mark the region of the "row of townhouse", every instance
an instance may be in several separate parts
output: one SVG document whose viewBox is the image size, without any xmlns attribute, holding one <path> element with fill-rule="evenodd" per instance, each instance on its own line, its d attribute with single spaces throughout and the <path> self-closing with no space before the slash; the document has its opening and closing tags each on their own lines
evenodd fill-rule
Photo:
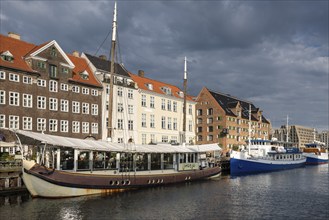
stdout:
<svg viewBox="0 0 329 220">
<path fill-rule="evenodd" d="M 55 40 L 40 45 L 36 45 L 22 41 L 17 34 L 9 33 L 8 37 L 0 34 L 0 128 L 19 129 L 77 138 L 90 138 L 101 139 L 121 143 L 149 144 L 161 142 L 181 143 L 183 139 L 183 117 L 184 93 L 179 87 L 146 77 L 143 71 L 133 74 L 120 64 L 114 64 L 113 87 L 113 98 L 112 117 L 109 117 L 110 87 L 111 76 L 110 71 L 111 62 L 104 56 L 97 57 L 86 53 L 80 54 L 76 51 L 71 54 L 66 54 Z M 262 114 L 261 110 L 250 103 L 231 96 L 216 92 L 203 88 L 197 98 L 187 95 L 186 106 L 186 118 L 185 139 L 187 143 L 196 144 L 219 143 L 220 146 L 231 148 L 235 145 L 243 145 L 248 138 L 248 105 L 252 106 L 252 138 L 269 138 L 270 123 Z M 112 119 L 109 125 L 109 118 Z"/>
</svg>

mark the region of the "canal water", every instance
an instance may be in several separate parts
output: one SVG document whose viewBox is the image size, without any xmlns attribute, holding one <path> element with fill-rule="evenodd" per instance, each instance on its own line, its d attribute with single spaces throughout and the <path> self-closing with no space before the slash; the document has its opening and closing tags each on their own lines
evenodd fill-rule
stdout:
<svg viewBox="0 0 329 220">
<path fill-rule="evenodd" d="M 105 196 L 95 196 L 61 199 L 43 199 L 39 198 L 31 199 L 29 195 L 25 195 L 6 197 L 0 197 L 0 219 L 40 219 L 44 220 L 57 219 L 156 219 L 246 219 L 329 219 L 329 180 L 328 165 L 320 165 L 284 171 L 238 177 L 222 176 L 216 179 L 156 188 L 150 188 L 131 191 Z"/>
</svg>

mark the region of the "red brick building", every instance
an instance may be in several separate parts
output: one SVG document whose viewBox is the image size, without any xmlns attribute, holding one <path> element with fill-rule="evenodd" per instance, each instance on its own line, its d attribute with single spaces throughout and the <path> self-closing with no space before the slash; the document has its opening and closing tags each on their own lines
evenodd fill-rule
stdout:
<svg viewBox="0 0 329 220">
<path fill-rule="evenodd" d="M 268 139 L 269 137 L 271 124 L 263 115 L 261 110 L 257 108 L 250 102 L 244 101 L 230 95 L 212 91 L 206 88 L 203 88 L 197 97 L 196 114 L 196 130 L 197 144 L 218 143 L 221 147 L 232 148 L 235 146 L 240 146 L 245 144 L 248 139 L 249 133 L 249 104 L 251 107 L 251 138 L 255 138 Z"/>
<path fill-rule="evenodd" d="M 55 40 L 38 45 L 22 41 L 17 34 L 9 33 L 8 36 L 0 35 L 0 128 L 18 129 L 70 137 L 81 138 L 85 138 L 91 135 L 97 139 L 100 139 L 101 129 L 101 93 L 102 87 L 89 68 L 87 63 L 84 59 L 74 55 L 66 54 Z"/>
</svg>

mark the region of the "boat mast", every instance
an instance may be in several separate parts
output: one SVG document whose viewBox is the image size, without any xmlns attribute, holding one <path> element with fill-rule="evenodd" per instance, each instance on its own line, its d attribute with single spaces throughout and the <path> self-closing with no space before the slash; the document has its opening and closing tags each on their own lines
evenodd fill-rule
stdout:
<svg viewBox="0 0 329 220">
<path fill-rule="evenodd" d="M 249 116 L 249 124 L 248 122 L 249 126 L 248 131 L 249 132 L 248 137 L 248 153 L 250 156 L 251 141 L 251 105 L 249 102 L 249 112 L 248 110 Z"/>
<path fill-rule="evenodd" d="M 288 124 L 289 120 L 289 116 L 287 114 L 287 123 L 286 128 L 287 126 L 286 140 L 287 144 L 289 141 L 289 129 Z"/>
<path fill-rule="evenodd" d="M 184 88 L 184 95 L 183 112 L 183 138 L 182 143 L 183 141 L 183 146 L 185 146 L 186 142 L 186 104 L 187 82 L 187 60 L 185 56 L 184 61 L 184 80 L 183 84 Z"/>
<path fill-rule="evenodd" d="M 113 142 L 112 138 L 112 134 L 113 130 L 112 124 L 113 104 L 113 90 L 114 76 L 115 56 L 116 40 L 117 20 L 117 4 L 115 1 L 114 8 L 113 18 L 112 27 L 112 37 L 111 48 L 111 52 L 110 57 L 111 55 L 110 74 L 110 88 L 109 101 L 109 105 L 108 126 L 108 136 Z"/>
</svg>

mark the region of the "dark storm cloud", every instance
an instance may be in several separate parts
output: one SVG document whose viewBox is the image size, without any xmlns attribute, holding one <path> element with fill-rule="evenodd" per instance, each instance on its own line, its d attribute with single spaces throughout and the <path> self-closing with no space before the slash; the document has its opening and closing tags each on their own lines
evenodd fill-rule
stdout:
<svg viewBox="0 0 329 220">
<path fill-rule="evenodd" d="M 182 82 L 183 64 L 184 55 L 189 59 L 189 92 L 195 96 L 205 86 L 211 89 L 231 94 L 240 98 L 253 101 L 277 127 L 284 123 L 285 118 L 288 113 L 292 123 L 328 130 L 328 1 L 118 1 L 118 13 L 119 47 L 121 53 L 118 57 L 129 71 L 136 73 L 140 69 L 145 70 L 146 76 L 180 86 Z M 66 52 L 76 51 L 109 55 L 110 43 L 110 36 L 100 48 L 111 28 L 114 1 L 1 1 L 1 22 L 0 31 L 3 35 L 10 31 L 21 34 L 23 40 L 39 44 L 55 39 Z"/>
</svg>

